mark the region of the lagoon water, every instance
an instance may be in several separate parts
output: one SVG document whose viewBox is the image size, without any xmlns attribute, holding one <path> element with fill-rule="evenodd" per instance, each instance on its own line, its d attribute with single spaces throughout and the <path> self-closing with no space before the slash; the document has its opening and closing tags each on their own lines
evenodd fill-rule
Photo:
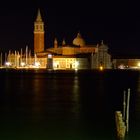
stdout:
<svg viewBox="0 0 140 140">
<path fill-rule="evenodd" d="M 24 70 L 17 71 L 15 70 L 1 70 L 0 73 L 0 139 L 3 140 L 64 140 L 116 140 L 115 118 L 114 114 L 116 110 L 122 110 L 123 95 L 123 91 L 129 88 L 131 89 L 130 107 L 130 124 L 129 133 L 126 138 L 128 140 L 139 140 L 140 136 L 139 132 L 140 128 L 140 72 L 138 71 L 123 70 L 105 71 L 58 71 Z"/>
</svg>

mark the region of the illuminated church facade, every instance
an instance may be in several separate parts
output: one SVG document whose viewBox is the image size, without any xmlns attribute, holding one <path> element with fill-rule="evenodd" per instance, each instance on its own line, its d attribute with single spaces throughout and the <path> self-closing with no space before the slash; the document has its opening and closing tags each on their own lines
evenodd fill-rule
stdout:
<svg viewBox="0 0 140 140">
<path fill-rule="evenodd" d="M 57 45 L 59 44 L 57 38 L 54 39 L 54 43 L 53 48 L 51 48 L 45 49 L 44 46 L 44 23 L 41 16 L 40 10 L 38 10 L 38 12 L 36 20 L 34 23 L 34 54 L 35 52 L 38 58 L 42 58 L 46 57 L 47 59 L 46 67 L 56 69 L 97 69 L 101 66 L 105 68 L 106 69 L 110 69 L 111 67 L 111 57 L 109 53 L 108 55 L 108 46 L 103 43 L 103 40 L 100 44 L 90 45 L 86 44 L 86 42 L 82 37 L 80 33 L 78 33 L 76 37 L 73 40 L 72 44 L 66 44 L 66 42 L 67 41 L 63 40 L 61 45 Z"/>
<path fill-rule="evenodd" d="M 31 56 L 31 54 L 28 48 L 26 46 L 26 50 L 24 54 L 22 54 L 22 49 L 21 52 L 16 52 L 12 54 L 10 52 L 8 55 L 8 62 L 9 62 L 16 67 L 33 67 L 33 65 L 35 65 L 40 68 L 57 69 L 98 69 L 101 67 L 105 68 L 103 69 L 108 69 L 112 68 L 111 57 L 111 56 L 108 52 L 108 46 L 103 43 L 103 41 L 99 44 L 88 45 L 79 32 L 74 39 L 73 38 L 72 44 L 67 44 L 65 40 L 63 40 L 61 45 L 57 45 L 59 44 L 57 38 L 54 39 L 54 42 L 53 47 L 45 49 L 45 41 L 44 43 L 45 38 L 45 34 L 44 23 L 41 16 L 40 10 L 38 10 L 37 17 L 34 23 L 34 56 Z"/>
</svg>

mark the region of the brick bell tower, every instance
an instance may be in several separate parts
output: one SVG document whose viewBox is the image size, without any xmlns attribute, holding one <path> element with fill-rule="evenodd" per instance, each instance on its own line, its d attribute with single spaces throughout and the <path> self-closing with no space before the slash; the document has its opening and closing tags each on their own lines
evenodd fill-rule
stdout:
<svg viewBox="0 0 140 140">
<path fill-rule="evenodd" d="M 45 33 L 44 28 L 44 22 L 42 21 L 41 12 L 40 14 L 40 9 L 38 9 L 37 17 L 35 22 L 34 23 L 34 53 L 36 53 L 44 51 L 44 31 Z"/>
</svg>

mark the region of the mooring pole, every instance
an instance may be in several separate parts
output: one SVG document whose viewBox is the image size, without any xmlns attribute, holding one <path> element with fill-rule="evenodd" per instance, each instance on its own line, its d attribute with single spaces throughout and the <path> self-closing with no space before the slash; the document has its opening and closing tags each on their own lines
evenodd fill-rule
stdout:
<svg viewBox="0 0 140 140">
<path fill-rule="evenodd" d="M 124 91 L 123 98 L 123 121 L 125 121 L 126 113 L 126 91 Z"/>
<path fill-rule="evenodd" d="M 129 109 L 130 95 L 130 87 L 128 90 L 127 100 L 127 104 L 126 117 L 126 131 L 128 134 L 129 128 Z"/>
</svg>

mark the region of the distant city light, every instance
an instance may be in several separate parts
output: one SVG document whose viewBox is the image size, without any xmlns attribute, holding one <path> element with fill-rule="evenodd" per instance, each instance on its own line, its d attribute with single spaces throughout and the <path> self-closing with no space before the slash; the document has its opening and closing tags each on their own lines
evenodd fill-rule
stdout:
<svg viewBox="0 0 140 140">
<path fill-rule="evenodd" d="M 77 68 L 79 66 L 79 62 L 77 61 L 75 61 L 75 68 Z"/>
<path fill-rule="evenodd" d="M 24 67 L 25 66 L 25 62 L 21 62 L 21 66 Z"/>
<path fill-rule="evenodd" d="M 11 63 L 10 62 L 6 62 L 5 65 L 9 67 L 10 65 L 11 67 Z"/>
<path fill-rule="evenodd" d="M 122 64 L 117 67 L 120 69 L 124 69 L 126 67 Z"/>
<path fill-rule="evenodd" d="M 52 54 L 48 54 L 48 58 L 52 58 Z"/>
<path fill-rule="evenodd" d="M 140 67 L 140 62 L 138 62 L 137 66 Z"/>
<path fill-rule="evenodd" d="M 57 62 L 53 62 L 53 67 L 56 68 L 59 66 L 59 62 L 55 61 Z"/>
<path fill-rule="evenodd" d="M 99 67 L 100 71 L 103 71 L 103 66 L 101 66 Z"/>
<path fill-rule="evenodd" d="M 39 62 L 35 62 L 35 66 L 37 69 L 40 65 L 40 63 Z"/>
</svg>

